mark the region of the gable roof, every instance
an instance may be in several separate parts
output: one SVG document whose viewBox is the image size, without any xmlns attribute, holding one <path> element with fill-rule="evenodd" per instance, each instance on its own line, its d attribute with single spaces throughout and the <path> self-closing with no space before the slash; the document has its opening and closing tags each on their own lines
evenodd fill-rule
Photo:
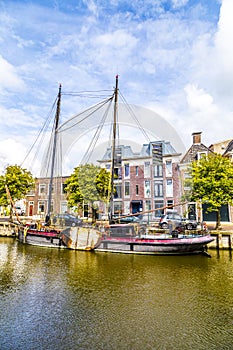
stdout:
<svg viewBox="0 0 233 350">
<path fill-rule="evenodd" d="M 208 154 L 213 152 L 208 148 L 208 147 L 201 143 L 202 144 L 193 144 L 185 154 L 183 158 L 181 159 L 180 163 L 183 164 L 187 163 L 191 163 L 196 160 L 197 160 L 197 157 L 198 153 L 205 152 Z"/>
</svg>

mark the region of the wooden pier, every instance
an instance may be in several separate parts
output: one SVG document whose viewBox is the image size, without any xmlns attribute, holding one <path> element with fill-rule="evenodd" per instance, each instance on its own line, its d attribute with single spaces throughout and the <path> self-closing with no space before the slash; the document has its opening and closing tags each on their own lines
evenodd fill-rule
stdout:
<svg viewBox="0 0 233 350">
<path fill-rule="evenodd" d="M 229 232 L 225 231 L 224 232 L 220 231 L 211 231 L 210 233 L 211 235 L 214 239 L 214 241 L 209 244 L 208 247 L 208 248 L 213 249 L 221 249 L 232 250 L 233 248 L 233 232 Z"/>
</svg>

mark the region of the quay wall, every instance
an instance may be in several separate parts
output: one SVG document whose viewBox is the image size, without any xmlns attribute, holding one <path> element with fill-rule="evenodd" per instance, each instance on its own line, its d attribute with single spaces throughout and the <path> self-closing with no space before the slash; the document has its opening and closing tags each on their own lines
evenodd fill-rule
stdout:
<svg viewBox="0 0 233 350">
<path fill-rule="evenodd" d="M 16 226 L 14 224 L 7 222 L 0 222 L 0 236 L 5 237 L 15 237 L 16 235 Z"/>
<path fill-rule="evenodd" d="M 232 250 L 233 248 L 233 232 L 223 231 L 225 232 L 219 231 L 211 231 L 210 233 L 211 235 L 214 239 L 214 241 L 208 244 L 208 248 L 213 249 L 225 249 Z"/>
</svg>

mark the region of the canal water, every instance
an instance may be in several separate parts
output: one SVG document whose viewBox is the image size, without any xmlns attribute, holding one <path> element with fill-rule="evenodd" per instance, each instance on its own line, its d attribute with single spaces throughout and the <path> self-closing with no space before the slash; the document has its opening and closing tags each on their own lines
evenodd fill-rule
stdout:
<svg viewBox="0 0 233 350">
<path fill-rule="evenodd" d="M 142 350 L 146 349 L 165 350 L 197 350 L 201 349 L 210 350 L 233 349 L 233 261 L 229 251 L 210 251 L 211 258 L 204 256 L 191 256 L 169 257 L 129 255 L 124 254 L 60 250 L 27 246 L 8 238 L 0 238 L 0 350 L 34 350 L 113 349 Z"/>
</svg>

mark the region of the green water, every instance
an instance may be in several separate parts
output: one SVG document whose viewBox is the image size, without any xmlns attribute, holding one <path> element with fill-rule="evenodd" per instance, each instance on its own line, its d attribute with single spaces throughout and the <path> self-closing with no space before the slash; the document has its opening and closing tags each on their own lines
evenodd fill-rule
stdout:
<svg viewBox="0 0 233 350">
<path fill-rule="evenodd" d="M 0 238 L 0 350 L 31 349 L 65 349 L 139 349 L 173 350 L 198 349 L 214 350 L 233 349 L 233 262 L 229 251 L 210 251 L 212 257 L 199 256 L 167 257 L 129 255 L 109 253 L 97 253 L 50 249 L 23 245 L 14 240 Z"/>
</svg>

